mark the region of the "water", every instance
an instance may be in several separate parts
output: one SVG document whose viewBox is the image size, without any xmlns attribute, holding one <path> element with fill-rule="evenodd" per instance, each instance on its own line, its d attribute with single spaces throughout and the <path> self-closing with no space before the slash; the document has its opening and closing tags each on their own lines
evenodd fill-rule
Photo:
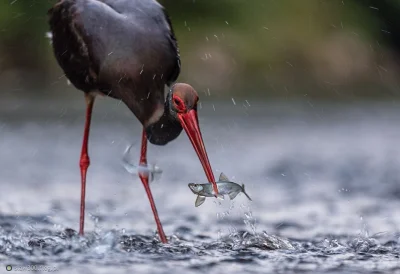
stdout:
<svg viewBox="0 0 400 274">
<path fill-rule="evenodd" d="M 205 175 L 187 137 L 183 135 L 166 147 L 149 146 L 149 161 L 160 166 L 164 171 L 160 180 L 151 184 L 160 216 L 170 243 L 165 246 L 159 243 L 149 205 L 139 179 L 126 172 L 121 164 L 122 153 L 129 143 L 140 140 L 140 127 L 126 108 L 111 100 L 100 100 L 95 107 L 89 149 L 91 164 L 88 175 L 86 227 L 87 235 L 82 238 L 76 236 L 79 214 L 80 178 L 78 166 L 83 123 L 83 100 L 75 102 L 48 101 L 2 102 L 0 108 L 0 172 L 1 176 L 0 223 L 0 273 L 6 273 L 5 266 L 41 265 L 63 273 L 261 273 L 400 273 L 400 145 L 400 107 L 394 104 L 329 105 L 313 102 L 312 106 L 306 102 L 258 104 L 250 101 L 251 106 L 236 98 L 236 105 L 203 102 L 200 112 L 200 122 L 211 163 L 217 178 L 221 171 L 238 183 L 244 183 L 253 203 L 240 193 L 234 201 L 209 199 L 199 208 L 194 207 L 195 197 L 186 185 L 191 182 L 205 183 Z M 130 151 L 139 155 L 138 147 Z"/>
</svg>

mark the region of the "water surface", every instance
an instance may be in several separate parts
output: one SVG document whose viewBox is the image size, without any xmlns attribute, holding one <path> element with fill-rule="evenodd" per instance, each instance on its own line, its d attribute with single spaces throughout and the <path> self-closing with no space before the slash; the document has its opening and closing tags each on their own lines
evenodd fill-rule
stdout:
<svg viewBox="0 0 400 274">
<path fill-rule="evenodd" d="M 78 229 L 80 186 L 79 162 L 83 125 L 83 100 L 75 102 L 48 101 L 2 102 L 0 114 L 0 171 L 1 177 L 0 228 L 0 274 L 7 266 L 44 265 L 61 273 L 249 273 L 400 273 L 400 110 L 399 105 L 389 103 L 333 105 L 313 102 L 284 102 L 258 103 L 236 99 L 236 104 L 204 102 L 199 112 L 203 136 L 216 178 L 222 171 L 235 182 L 244 183 L 253 203 L 240 193 L 234 201 L 209 199 L 200 207 L 194 208 L 195 197 L 186 185 L 191 182 L 205 183 L 205 175 L 187 137 L 183 134 L 175 141 L 164 147 L 149 146 L 149 161 L 158 164 L 164 171 L 160 180 L 151 184 L 160 216 L 170 243 L 164 246 L 158 242 L 153 217 L 140 180 L 126 172 L 121 164 L 122 152 L 131 141 L 139 144 L 131 150 L 132 157 L 139 157 L 140 126 L 129 111 L 114 100 L 100 100 L 95 107 L 89 149 L 91 164 L 88 174 L 86 228 L 87 234 L 84 238 L 77 237 L 72 229 Z"/>
</svg>

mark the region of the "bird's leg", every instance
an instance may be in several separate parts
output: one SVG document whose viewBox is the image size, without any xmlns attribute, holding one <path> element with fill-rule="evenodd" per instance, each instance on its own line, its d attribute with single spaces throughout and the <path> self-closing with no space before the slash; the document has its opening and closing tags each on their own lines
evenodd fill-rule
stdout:
<svg viewBox="0 0 400 274">
<path fill-rule="evenodd" d="M 86 176 L 87 170 L 90 164 L 90 161 L 88 153 L 88 143 L 89 135 L 91 120 L 93 106 L 95 98 L 93 94 L 85 93 L 86 107 L 86 119 L 85 123 L 83 140 L 81 153 L 80 160 L 81 182 L 81 194 L 80 217 L 80 221 L 79 234 L 83 236 L 84 230 L 85 199 L 86 183 Z"/>
<path fill-rule="evenodd" d="M 148 197 L 153 213 L 157 227 L 159 235 L 160 238 L 162 243 L 167 243 L 167 239 L 166 237 L 160 220 L 158 214 L 152 194 L 150 188 L 147 174 L 139 173 L 139 176 L 142 182 Z M 141 148 L 140 165 L 147 165 L 147 139 L 145 130 L 143 128 L 142 141 Z"/>
</svg>

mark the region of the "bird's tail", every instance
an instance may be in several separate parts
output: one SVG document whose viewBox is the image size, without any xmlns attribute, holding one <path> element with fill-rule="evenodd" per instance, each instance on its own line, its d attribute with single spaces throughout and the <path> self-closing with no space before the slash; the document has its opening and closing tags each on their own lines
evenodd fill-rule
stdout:
<svg viewBox="0 0 400 274">
<path fill-rule="evenodd" d="M 245 186 L 243 183 L 242 186 L 243 192 L 250 201 L 252 201 L 252 200 L 249 195 L 245 192 Z"/>
</svg>

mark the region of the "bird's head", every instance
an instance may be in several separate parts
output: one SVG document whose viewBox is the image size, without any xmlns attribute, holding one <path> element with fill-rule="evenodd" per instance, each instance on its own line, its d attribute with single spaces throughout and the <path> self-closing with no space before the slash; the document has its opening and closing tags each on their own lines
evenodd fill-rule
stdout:
<svg viewBox="0 0 400 274">
<path fill-rule="evenodd" d="M 199 125 L 197 111 L 197 105 L 199 98 L 197 93 L 193 87 L 187 84 L 182 83 L 178 83 L 173 85 L 169 94 L 169 106 L 171 115 L 177 119 L 188 136 L 200 160 L 209 182 L 213 183 L 214 189 L 218 194 L 217 186 L 216 188 L 215 179 L 207 155 Z"/>
<path fill-rule="evenodd" d="M 172 86 L 170 94 L 170 108 L 171 114 L 179 119 L 179 117 L 193 110 L 197 111 L 197 105 L 199 98 L 197 93 L 192 86 L 183 83 L 179 83 Z"/>
</svg>

